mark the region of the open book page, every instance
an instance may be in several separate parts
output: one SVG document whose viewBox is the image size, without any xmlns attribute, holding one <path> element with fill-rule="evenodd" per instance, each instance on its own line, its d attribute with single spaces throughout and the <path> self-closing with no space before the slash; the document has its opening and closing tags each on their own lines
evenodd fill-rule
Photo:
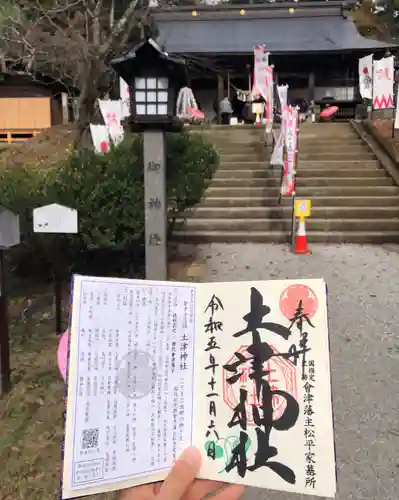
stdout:
<svg viewBox="0 0 399 500">
<path fill-rule="evenodd" d="M 192 443 L 195 312 L 196 286 L 188 283 L 157 283 L 145 281 L 74 276 L 70 347 L 62 497 L 69 498 L 119 489 L 165 478 L 175 458 L 184 448 Z"/>
<path fill-rule="evenodd" d="M 203 284 L 198 288 L 197 307 L 195 397 L 195 431 L 194 444 L 202 451 L 203 463 L 200 476 L 204 478 L 301 493 L 334 497 L 336 486 L 326 299 L 326 287 L 323 280 L 286 281 L 215 283 Z"/>
</svg>

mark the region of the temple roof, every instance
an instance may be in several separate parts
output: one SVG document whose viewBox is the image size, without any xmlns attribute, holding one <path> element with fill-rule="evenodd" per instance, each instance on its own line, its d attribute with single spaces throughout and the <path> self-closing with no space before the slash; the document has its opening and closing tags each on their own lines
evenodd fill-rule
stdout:
<svg viewBox="0 0 399 500">
<path fill-rule="evenodd" d="M 317 2 L 275 4 L 271 6 L 228 6 L 195 8 L 194 16 L 193 9 L 159 10 L 154 15 L 159 34 L 157 41 L 166 52 L 178 54 L 244 54 L 252 52 L 254 46 L 262 44 L 273 54 L 315 52 L 371 51 L 397 47 L 395 45 L 366 38 L 359 33 L 352 19 L 343 7 L 341 2 L 332 1 L 324 4 Z"/>
</svg>

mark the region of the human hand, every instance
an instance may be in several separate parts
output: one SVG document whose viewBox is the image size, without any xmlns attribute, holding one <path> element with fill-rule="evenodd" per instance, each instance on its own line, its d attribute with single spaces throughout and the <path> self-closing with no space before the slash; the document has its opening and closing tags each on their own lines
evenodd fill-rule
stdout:
<svg viewBox="0 0 399 500">
<path fill-rule="evenodd" d="M 216 498 L 214 500 L 237 500 L 242 494 L 246 486 L 241 485 L 229 484 L 223 482 L 197 479 L 195 478 L 200 468 L 201 460 L 201 454 L 196 448 L 190 447 L 185 450 L 178 459 L 164 482 L 153 483 L 123 490 L 118 500 L 199 500 L 208 497 Z"/>
</svg>

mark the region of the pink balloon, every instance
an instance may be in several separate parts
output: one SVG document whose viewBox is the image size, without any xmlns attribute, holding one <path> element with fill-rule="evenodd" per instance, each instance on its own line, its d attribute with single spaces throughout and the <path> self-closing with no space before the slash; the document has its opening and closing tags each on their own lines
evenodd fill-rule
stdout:
<svg viewBox="0 0 399 500">
<path fill-rule="evenodd" d="M 320 114 L 321 117 L 327 117 L 332 115 L 336 113 L 339 109 L 337 106 L 328 106 L 330 107 L 326 107 Z"/>
<path fill-rule="evenodd" d="M 66 330 L 62 335 L 58 346 L 57 355 L 57 360 L 59 369 L 62 377 L 64 381 L 66 381 L 67 363 L 68 350 L 69 336 L 69 330 Z"/>
</svg>

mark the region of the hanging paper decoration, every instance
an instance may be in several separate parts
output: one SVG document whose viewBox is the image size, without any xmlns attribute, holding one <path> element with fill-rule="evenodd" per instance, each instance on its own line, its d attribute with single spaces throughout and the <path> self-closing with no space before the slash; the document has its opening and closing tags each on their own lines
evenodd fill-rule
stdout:
<svg viewBox="0 0 399 500">
<path fill-rule="evenodd" d="M 107 126 L 112 142 L 116 145 L 120 143 L 124 136 L 124 131 L 121 122 L 123 118 L 122 113 L 122 102 L 119 100 L 98 100 L 99 107 L 105 124 Z"/>
<path fill-rule="evenodd" d="M 359 79 L 359 88 L 360 94 L 363 99 L 372 99 L 373 95 L 373 59 L 373 55 L 371 54 L 359 59 L 358 65 Z"/>
<path fill-rule="evenodd" d="M 121 110 L 122 118 L 124 118 L 130 116 L 131 112 L 130 111 L 130 90 L 128 85 L 124 79 L 120 78 L 120 92 Z"/>
<path fill-rule="evenodd" d="M 199 110 L 198 106 L 193 93 L 192 88 L 184 87 L 180 89 L 177 99 L 176 108 L 176 116 L 182 120 L 193 121 L 202 121 L 206 118 L 203 112 Z"/>
<path fill-rule="evenodd" d="M 107 153 L 110 148 L 110 139 L 108 130 L 107 126 L 103 125 L 96 125 L 90 124 L 90 129 L 93 143 L 96 153 Z"/>
<path fill-rule="evenodd" d="M 393 108 L 393 97 L 394 75 L 394 56 L 386 57 L 380 60 L 374 60 L 373 65 L 373 109 L 386 109 Z"/>
</svg>

